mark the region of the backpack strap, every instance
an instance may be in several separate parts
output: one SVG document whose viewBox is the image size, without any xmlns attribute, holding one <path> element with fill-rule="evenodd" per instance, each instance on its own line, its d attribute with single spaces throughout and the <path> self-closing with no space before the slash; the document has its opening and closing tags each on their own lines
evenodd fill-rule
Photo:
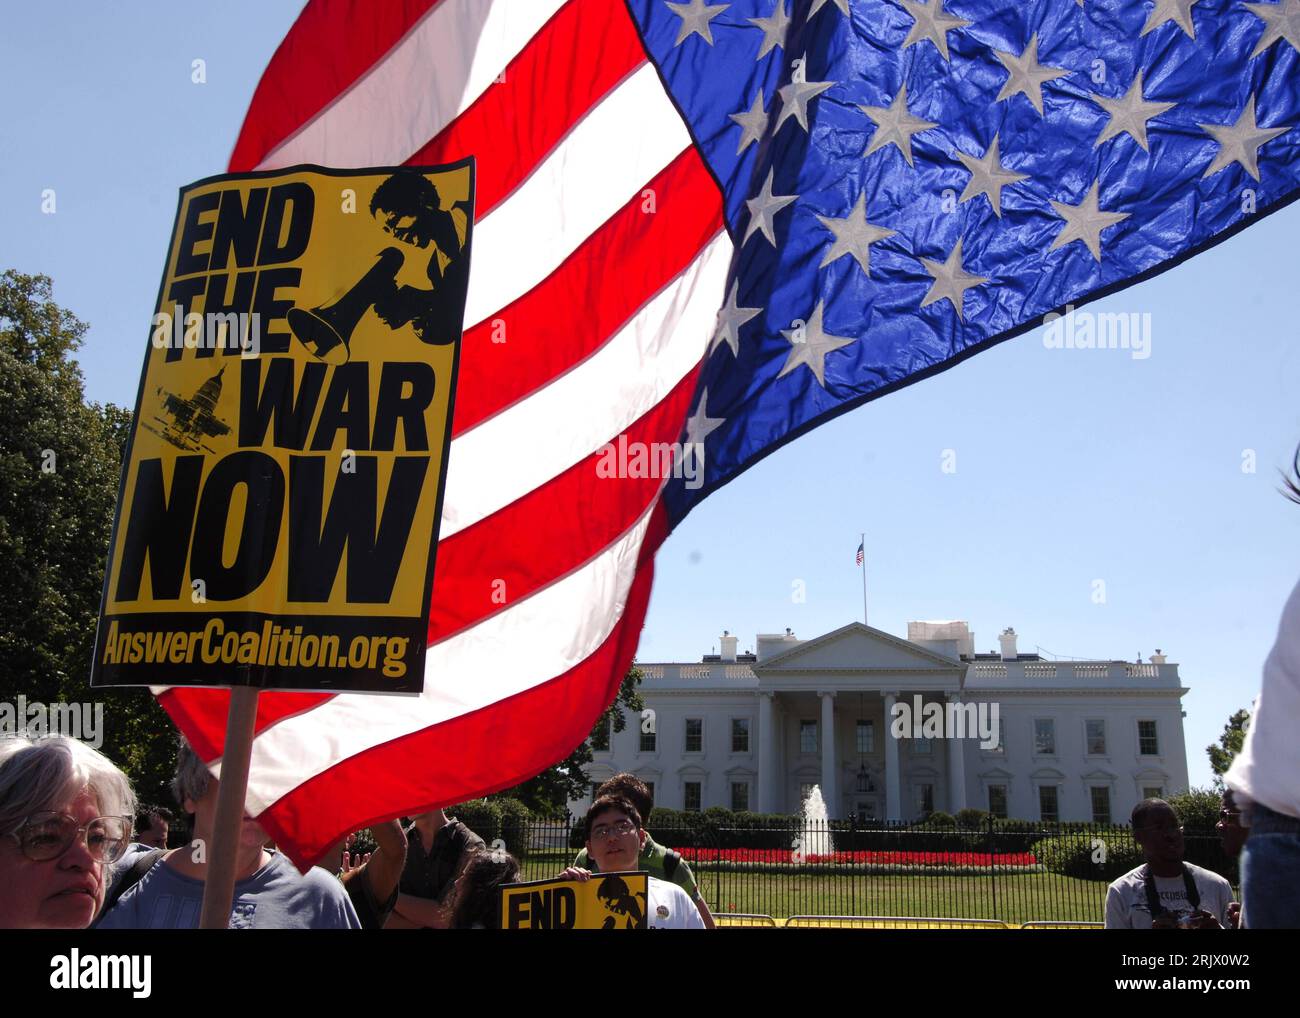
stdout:
<svg viewBox="0 0 1300 1018">
<path fill-rule="evenodd" d="M 142 879 L 145 875 L 165 854 L 166 849 L 154 849 L 137 856 L 130 867 L 107 896 L 101 909 L 89 928 L 94 928 L 125 893 Z"/>
<path fill-rule="evenodd" d="M 677 870 L 682 858 L 680 854 L 673 850 L 669 849 L 665 853 L 663 861 L 663 871 L 665 880 L 673 881 L 673 875 Z"/>
<path fill-rule="evenodd" d="M 1184 863 L 1182 866 L 1182 871 L 1188 900 L 1190 905 L 1193 910 L 1199 909 L 1200 905 L 1200 898 L 1199 891 L 1193 876 L 1188 866 Z"/>
</svg>

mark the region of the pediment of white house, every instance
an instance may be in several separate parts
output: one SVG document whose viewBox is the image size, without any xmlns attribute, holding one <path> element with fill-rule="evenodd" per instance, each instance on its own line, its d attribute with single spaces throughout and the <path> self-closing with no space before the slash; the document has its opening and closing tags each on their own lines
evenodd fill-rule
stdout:
<svg viewBox="0 0 1300 1018">
<path fill-rule="evenodd" d="M 966 666 L 960 661 L 929 650 L 888 633 L 857 623 L 852 623 L 837 630 L 800 644 L 751 666 L 758 679 L 760 688 L 771 687 L 782 689 L 804 687 L 814 691 L 829 685 L 834 689 L 859 688 L 896 690 L 900 692 L 917 690 L 960 689 Z"/>
</svg>

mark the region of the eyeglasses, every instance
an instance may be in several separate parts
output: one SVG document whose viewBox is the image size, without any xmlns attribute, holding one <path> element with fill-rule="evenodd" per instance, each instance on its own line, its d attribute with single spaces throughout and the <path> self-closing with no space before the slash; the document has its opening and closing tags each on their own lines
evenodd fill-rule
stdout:
<svg viewBox="0 0 1300 1018">
<path fill-rule="evenodd" d="M 634 832 L 637 827 L 629 820 L 624 820 L 611 825 L 599 825 L 591 829 L 590 836 L 593 841 L 607 840 L 615 836 L 625 836 Z"/>
<path fill-rule="evenodd" d="M 17 831 L 10 834 L 17 842 L 24 856 L 33 861 L 49 861 L 61 857 L 84 833 L 88 850 L 94 861 L 111 864 L 122 857 L 129 842 L 132 829 L 132 818 L 119 816 L 98 817 L 83 825 L 78 825 L 74 816 L 48 811 L 30 815 Z"/>
</svg>

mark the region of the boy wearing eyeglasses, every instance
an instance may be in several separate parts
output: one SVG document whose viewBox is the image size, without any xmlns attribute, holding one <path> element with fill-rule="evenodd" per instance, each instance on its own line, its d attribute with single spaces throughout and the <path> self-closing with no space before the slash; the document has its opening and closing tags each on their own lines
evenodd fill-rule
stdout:
<svg viewBox="0 0 1300 1018">
<path fill-rule="evenodd" d="M 616 796 L 606 795 L 597 798 L 586 814 L 585 823 L 587 852 L 602 874 L 636 871 L 640 852 L 647 836 L 639 813 L 628 799 Z M 682 889 L 675 884 L 650 876 L 648 880 L 647 927 L 654 929 L 705 929 L 704 923 L 694 904 Z M 583 881 L 591 879 L 593 872 L 582 867 L 572 866 L 563 871 L 560 878 Z"/>
<path fill-rule="evenodd" d="M 652 876 L 669 881 L 680 887 L 694 903 L 706 928 L 715 929 L 716 925 L 710 910 L 699 889 L 690 866 L 677 851 L 657 844 L 646 830 L 636 869 L 646 871 Z M 607 780 L 597 788 L 594 798 L 609 795 L 624 797 L 635 807 L 644 825 L 648 825 L 653 804 L 653 796 L 648 786 L 633 774 L 622 772 Z M 581 849 L 571 865 L 590 870 L 593 866 L 586 850 Z"/>
</svg>

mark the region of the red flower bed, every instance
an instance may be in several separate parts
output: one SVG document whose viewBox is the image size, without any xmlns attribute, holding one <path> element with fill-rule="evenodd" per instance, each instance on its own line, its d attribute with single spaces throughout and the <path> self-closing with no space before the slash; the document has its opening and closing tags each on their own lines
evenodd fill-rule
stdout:
<svg viewBox="0 0 1300 1018">
<path fill-rule="evenodd" d="M 1008 867 L 1031 867 L 1037 864 L 1035 856 L 1030 852 L 996 854 L 990 853 L 933 851 L 837 851 L 823 855 L 807 855 L 797 860 L 793 849 L 752 849 L 748 848 L 718 849 L 680 848 L 679 852 L 688 861 L 723 861 L 743 863 L 787 864 L 796 862 L 821 863 L 923 866 Z"/>
</svg>

